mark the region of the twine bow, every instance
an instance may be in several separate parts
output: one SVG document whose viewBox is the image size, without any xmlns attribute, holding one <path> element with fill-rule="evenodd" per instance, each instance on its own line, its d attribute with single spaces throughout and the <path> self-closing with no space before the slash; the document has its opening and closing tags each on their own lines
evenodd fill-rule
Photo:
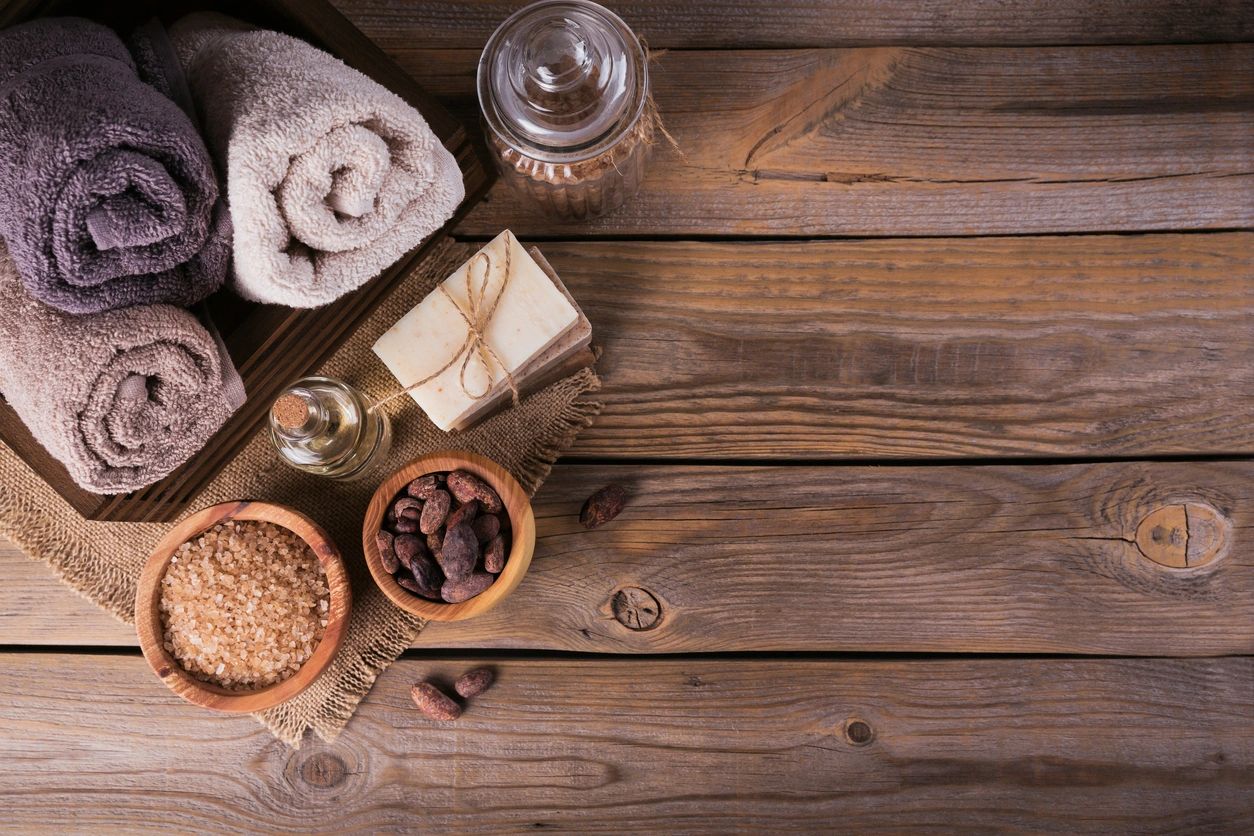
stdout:
<svg viewBox="0 0 1254 836">
<path fill-rule="evenodd" d="M 478 400 L 491 392 L 493 363 L 503 371 L 515 406 L 519 403 L 520 394 L 515 379 L 486 338 L 485 334 L 512 276 L 512 241 L 506 239 L 504 275 L 499 289 L 489 304 L 485 304 L 491 277 L 492 258 L 486 251 L 479 251 L 470 261 L 465 272 L 467 309 L 465 309 L 447 292 L 442 281 L 437 287 L 461 317 L 467 329 L 466 338 L 451 358 L 435 372 L 376 402 L 370 407 L 372 411 L 430 382 L 443 374 L 460 360 L 459 385 L 469 399 Z M 472 392 L 467 383 L 466 376 L 470 363 L 476 358 L 487 374 L 488 382 L 479 393 Z M 474 268 L 481 257 L 483 261 L 483 277 L 476 293 L 471 282 Z"/>
</svg>

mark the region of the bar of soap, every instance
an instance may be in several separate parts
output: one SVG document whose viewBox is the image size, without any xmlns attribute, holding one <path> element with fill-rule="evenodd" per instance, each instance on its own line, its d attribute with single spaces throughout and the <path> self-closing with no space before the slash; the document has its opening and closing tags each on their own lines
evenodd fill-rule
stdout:
<svg viewBox="0 0 1254 836">
<path fill-rule="evenodd" d="M 505 384 L 507 373 L 514 374 L 548 349 L 580 321 L 580 313 L 507 229 L 481 249 L 491 258 L 484 304 L 489 305 L 499 292 L 500 300 L 484 334 L 501 363 L 490 360 L 489 370 L 477 358 L 470 360 L 465 377 L 467 393 L 460 383 L 462 358 L 436 377 L 411 391 L 411 395 L 436 426 L 445 431 L 455 428 L 463 417 Z M 405 388 L 437 372 L 458 352 L 468 334 L 466 322 L 449 299 L 437 289 L 426 297 L 374 343 L 373 350 Z M 466 272 L 471 269 L 471 289 L 477 296 L 484 277 L 483 260 L 476 255 L 459 267 L 441 284 L 461 309 L 468 312 Z M 503 290 L 507 246 L 510 254 L 511 276 Z"/>
</svg>

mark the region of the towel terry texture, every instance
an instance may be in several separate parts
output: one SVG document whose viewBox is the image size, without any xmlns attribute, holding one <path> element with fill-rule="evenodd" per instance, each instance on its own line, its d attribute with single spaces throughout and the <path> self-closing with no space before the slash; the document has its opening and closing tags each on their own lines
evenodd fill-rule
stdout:
<svg viewBox="0 0 1254 836">
<path fill-rule="evenodd" d="M 0 245 L 0 378 L 0 391 L 36 438 L 51 455 L 63 463 L 76 483 L 95 493 L 119 493 L 138 489 L 159 480 L 202 448 L 239 404 L 241 391 L 235 369 L 221 355 L 220 346 L 194 316 L 183 310 L 162 304 L 73 316 L 33 300 L 24 290 L 4 245 Z"/>
<path fill-rule="evenodd" d="M 220 198 L 211 156 L 189 118 L 177 105 L 140 79 L 124 43 L 110 30 L 83 18 L 44 18 L 0 31 L 0 229 L 28 293 L 47 304 L 70 313 L 90 313 L 143 304 L 162 303 L 188 305 L 203 299 L 223 283 L 229 265 L 231 221 Z"/>
<path fill-rule="evenodd" d="M 235 225 L 234 280 L 238 294 L 256 301 L 308 308 L 325 304 L 365 283 L 442 226 L 465 195 L 459 167 L 419 113 L 398 96 L 332 56 L 288 35 L 254 28 L 214 13 L 195 13 L 177 21 L 169 31 L 211 150 L 227 174 L 228 199 Z"/>
</svg>

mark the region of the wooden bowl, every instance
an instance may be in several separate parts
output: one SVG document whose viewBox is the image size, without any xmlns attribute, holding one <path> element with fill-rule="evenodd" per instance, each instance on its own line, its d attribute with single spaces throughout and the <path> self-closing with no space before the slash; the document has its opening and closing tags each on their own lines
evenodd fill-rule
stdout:
<svg viewBox="0 0 1254 836">
<path fill-rule="evenodd" d="M 508 471 L 485 457 L 465 451 L 442 451 L 410 462 L 381 484 L 370 501 L 363 525 L 363 547 L 368 567 L 376 583 L 390 600 L 403 610 L 430 620 L 447 621 L 463 620 L 482 614 L 496 605 L 518 586 L 530 565 L 535 544 L 535 521 L 529 498 L 523 489 Z M 417 596 L 402 588 L 384 568 L 379 554 L 375 535 L 383 526 L 383 520 L 387 507 L 408 483 L 421 475 L 454 470 L 464 470 L 480 478 L 498 493 L 509 517 L 511 529 L 511 548 L 505 567 L 493 584 L 477 596 L 457 604 L 433 601 Z"/>
<path fill-rule="evenodd" d="M 329 664 L 338 651 L 346 632 L 351 605 L 351 587 L 340 553 L 323 529 L 305 515 L 284 506 L 261 502 L 238 501 L 211 506 L 193 514 L 174 527 L 160 542 L 147 560 L 139 581 L 135 609 L 138 638 L 144 656 L 156 674 L 175 694 L 194 704 L 223 712 L 255 712 L 273 707 L 290 699 L 305 690 Z M 330 596 L 327 624 L 323 637 L 310 657 L 295 674 L 276 684 L 248 692 L 232 691 L 197 679 L 183 669 L 179 662 L 163 646 L 163 621 L 159 610 L 161 582 L 170 559 L 179 545 L 228 520 L 251 520 L 272 523 L 294 532 L 312 548 L 325 573 Z"/>
</svg>

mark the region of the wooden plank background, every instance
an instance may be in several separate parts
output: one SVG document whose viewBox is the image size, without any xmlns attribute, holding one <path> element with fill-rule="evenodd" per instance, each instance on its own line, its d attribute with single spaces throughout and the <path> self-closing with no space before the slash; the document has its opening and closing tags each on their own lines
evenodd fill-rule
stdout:
<svg viewBox="0 0 1254 836">
<path fill-rule="evenodd" d="M 1166 0 L 1130 4 L 1121 0 L 1056 0 L 1047 4 L 1026 0 L 969 0 L 959 3 L 942 0 L 899 0 L 889 3 L 872 0 L 792 0 L 764 3 L 741 0 L 624 0 L 612 6 L 653 48 L 726 49 L 753 47 L 823 47 L 905 45 L 975 46 L 1254 41 L 1254 20 L 1248 0 Z M 514 0 L 440 0 L 415 4 L 407 0 L 338 0 L 337 4 L 370 37 L 392 52 L 414 47 L 452 47 L 479 50 L 499 22 L 522 5 Z"/>
<path fill-rule="evenodd" d="M 1254 46 L 1247 44 L 1028 48 L 895 48 L 668 52 L 653 64 L 654 98 L 682 154 L 661 143 L 642 192 L 618 213 L 587 224 L 558 223 L 528 210 L 501 182 L 457 227 L 465 235 L 488 238 L 507 226 L 523 237 L 579 235 L 649 236 L 868 236 L 965 235 L 1240 228 L 1253 226 L 1254 128 L 1247 117 L 1254 103 Z M 478 50 L 404 50 L 395 53 L 401 64 L 449 98 L 451 108 L 474 119 L 474 73 Z"/>
<path fill-rule="evenodd" d="M 656 653 L 733 651 L 991 652 L 1194 656 L 1249 652 L 1254 645 L 1254 557 L 1241 538 L 1254 528 L 1254 467 L 1249 462 L 1204 464 L 1128 462 L 1096 465 L 960 467 L 653 467 L 560 466 L 535 501 L 539 545 L 525 587 L 489 614 L 462 623 L 432 623 L 419 635 L 419 648 L 516 648 L 602 653 Z M 135 646 L 133 632 L 63 594 L 41 566 L 8 571 L 0 595 L 0 645 L 89 644 Z M 1146 559 L 1134 541 L 1142 518 L 1184 496 L 1224 511 L 1233 528 L 1230 553 L 1203 572 L 1166 572 Z M 613 525 L 589 534 L 576 521 L 581 502 L 609 479 L 628 487 L 633 501 Z M 647 591 L 661 611 L 652 629 L 636 630 L 614 619 L 613 598 L 624 589 Z"/>
<path fill-rule="evenodd" d="M 42 565 L 0 545 L 0 799 L 7 829 L 507 832 L 551 828 L 581 832 L 914 830 L 1114 832 L 1239 832 L 1254 814 L 1254 511 L 1254 5 L 1249 0 L 1036 2 L 629 0 L 614 5 L 651 43 L 656 100 L 683 153 L 659 144 L 642 195 L 615 216 L 583 225 L 536 217 L 500 186 L 457 229 L 468 248 L 506 226 L 542 248 L 589 315 L 603 348 L 604 411 L 537 495 L 537 558 L 524 584 L 499 610 L 467 623 L 432 625 L 375 687 L 340 740 L 289 751 L 247 718 L 216 717 L 177 702 L 143 666 L 132 631 L 66 591 Z M 515 0 L 335 0 L 347 16 L 471 125 L 477 120 L 472 77 L 482 42 Z M 454 726 L 429 723 L 410 706 L 408 686 L 429 673 L 444 681 L 486 662 L 501 678 Z M 574 520 L 582 499 L 610 479 L 627 485 L 632 501 L 614 524 L 589 534 Z M 1150 561 L 1148 552 L 1215 557 L 1184 571 Z M 1175 511 L 1183 527 L 1155 532 L 1146 517 Z"/>
<path fill-rule="evenodd" d="M 137 657 L 22 654 L 0 658 L 0 715 L 8 757 L 0 781 L 6 827 L 26 831 L 47 823 L 51 807 L 75 830 L 199 830 L 508 832 L 555 829 L 586 833 L 814 830 L 946 830 L 961 822 L 969 830 L 1038 829 L 1043 821 L 1067 833 L 1116 831 L 1238 832 L 1247 826 L 1254 769 L 1254 670 L 1249 659 L 1165 660 L 913 660 L 909 661 L 709 659 L 613 661 L 516 658 L 404 660 L 382 678 L 340 741 L 293 750 L 276 743 L 249 718 L 216 717 L 170 698 Z M 408 682 L 430 674 L 445 682 L 475 663 L 495 668 L 500 680 L 454 726 L 425 720 L 409 703 Z M 83 684 L 89 683 L 97 710 L 84 711 Z"/>
</svg>

